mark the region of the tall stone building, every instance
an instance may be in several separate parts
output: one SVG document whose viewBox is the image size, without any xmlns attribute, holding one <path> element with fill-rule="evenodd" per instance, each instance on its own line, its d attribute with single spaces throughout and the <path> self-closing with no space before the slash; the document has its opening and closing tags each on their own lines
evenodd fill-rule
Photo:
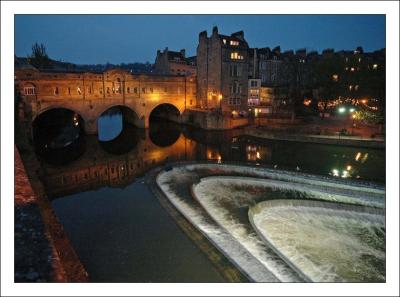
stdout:
<svg viewBox="0 0 400 297">
<path fill-rule="evenodd" d="M 248 53 L 249 47 L 244 37 L 243 31 L 233 33 L 229 36 L 218 33 L 218 28 L 214 27 L 210 37 L 207 36 L 207 31 L 204 31 L 199 34 L 199 43 L 197 49 L 197 84 L 198 100 L 197 104 L 199 108 L 211 110 L 218 110 L 225 114 L 231 114 L 234 116 L 243 112 L 247 111 L 248 83 Z"/>
<path fill-rule="evenodd" d="M 179 75 L 192 76 L 196 75 L 196 57 L 186 57 L 185 49 L 181 49 L 179 52 L 175 51 L 170 51 L 167 46 L 163 52 L 158 49 L 155 64 L 155 73 L 159 74 L 168 75 Z"/>
</svg>

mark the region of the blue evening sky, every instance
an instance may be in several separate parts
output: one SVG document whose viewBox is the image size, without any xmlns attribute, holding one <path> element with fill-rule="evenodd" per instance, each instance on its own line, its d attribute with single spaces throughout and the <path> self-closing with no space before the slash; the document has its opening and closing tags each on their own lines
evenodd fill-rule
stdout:
<svg viewBox="0 0 400 297">
<path fill-rule="evenodd" d="M 187 55 L 195 55 L 198 39 L 198 33 L 206 29 L 209 35 L 213 26 L 217 25 L 220 33 L 228 35 L 233 32 L 241 30 L 245 31 L 245 37 L 251 47 L 273 47 L 280 45 L 282 50 L 305 48 L 309 50 L 321 50 L 328 48 L 351 50 L 358 46 L 362 46 L 365 51 L 371 51 L 385 47 L 385 15 L 181 15 L 36 15 L 16 15 L 15 20 L 15 55 L 20 56 L 26 56 L 31 53 L 31 47 L 34 42 L 44 43 L 51 58 L 81 64 L 90 63 L 154 62 L 157 49 L 163 49 L 167 46 L 172 50 L 186 49 Z"/>
</svg>

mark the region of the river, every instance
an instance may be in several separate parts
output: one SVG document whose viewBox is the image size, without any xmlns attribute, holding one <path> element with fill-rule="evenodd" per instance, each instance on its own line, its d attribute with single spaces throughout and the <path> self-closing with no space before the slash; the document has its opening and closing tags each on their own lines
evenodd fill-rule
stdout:
<svg viewBox="0 0 400 297">
<path fill-rule="evenodd" d="M 169 161 L 198 161 L 251 163 L 255 166 L 264 166 L 330 176 L 340 179 L 357 179 L 381 184 L 385 184 L 385 151 L 350 147 L 279 141 L 257 140 L 240 135 L 240 131 L 208 132 L 163 121 L 152 121 L 149 129 L 143 130 L 124 124 L 119 114 L 104 115 L 99 121 L 99 136 L 90 136 L 82 134 L 68 146 L 55 149 L 44 148 L 46 140 L 39 141 L 36 150 L 41 163 L 41 178 L 56 214 L 69 237 L 73 246 L 90 276 L 92 282 L 224 282 L 225 280 L 204 253 L 189 239 L 150 191 L 145 183 L 144 175 L 151 169 Z"/>
</svg>

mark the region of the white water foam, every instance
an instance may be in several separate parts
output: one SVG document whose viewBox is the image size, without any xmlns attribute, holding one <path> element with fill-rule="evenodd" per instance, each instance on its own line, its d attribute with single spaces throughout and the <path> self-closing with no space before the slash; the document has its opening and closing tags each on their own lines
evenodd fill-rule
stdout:
<svg viewBox="0 0 400 297">
<path fill-rule="evenodd" d="M 169 185 L 175 182 L 177 178 L 181 184 L 190 182 L 191 178 L 190 173 L 183 168 L 175 168 L 171 171 L 161 173 L 157 178 L 157 183 L 163 191 L 172 204 L 196 227 L 227 257 L 251 280 L 257 282 L 275 282 L 280 281 L 273 274 L 260 263 L 237 242 L 231 235 L 214 223 L 206 218 L 207 214 L 197 205 L 192 201 L 188 201 L 177 195 L 176 191 Z"/>
<path fill-rule="evenodd" d="M 329 203 L 321 202 L 281 200 L 263 201 L 253 207 L 249 213 L 250 220 L 261 236 L 271 246 L 298 271 L 302 272 L 310 281 L 323 282 L 385 282 L 385 229 L 383 212 L 355 206 L 351 207 Z"/>
<path fill-rule="evenodd" d="M 321 199 L 351 203 L 384 207 L 384 191 L 381 187 L 360 185 L 356 182 L 341 183 L 336 180 L 316 176 L 272 170 L 263 168 L 250 168 L 246 167 L 216 164 L 199 164 L 176 167 L 171 171 L 161 173 L 157 178 L 157 183 L 177 209 L 195 226 L 202 232 L 251 279 L 255 281 L 274 281 L 278 279 L 282 281 L 299 281 L 298 276 L 287 270 L 285 266 L 280 264 L 274 253 L 269 254 L 268 250 L 258 237 L 250 233 L 243 226 L 237 225 L 233 220 L 231 225 L 233 229 L 229 232 L 211 220 L 205 211 L 190 199 L 182 197 L 182 194 L 170 185 L 174 183 L 189 185 L 198 178 L 198 171 L 208 171 L 213 174 L 235 174 L 257 176 L 268 179 L 261 180 L 256 178 L 252 179 L 251 183 L 264 186 L 268 181 L 268 187 L 282 190 L 294 190 L 306 193 L 310 196 L 317 195 Z M 235 182 L 242 181 L 247 178 L 235 177 Z M 345 195 L 332 194 L 334 192 Z M 244 242 L 247 248 L 243 246 Z"/>
</svg>

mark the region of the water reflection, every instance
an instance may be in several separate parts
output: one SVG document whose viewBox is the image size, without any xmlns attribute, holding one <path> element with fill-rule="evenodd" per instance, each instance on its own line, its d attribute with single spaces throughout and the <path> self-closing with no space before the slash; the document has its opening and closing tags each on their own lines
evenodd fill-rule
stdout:
<svg viewBox="0 0 400 297">
<path fill-rule="evenodd" d="M 123 131 L 124 126 L 123 125 L 123 116 L 121 110 L 117 107 L 113 107 L 108 110 L 101 115 L 98 120 L 98 136 L 100 141 L 110 141 L 118 137 Z"/>
<path fill-rule="evenodd" d="M 385 151 L 347 147 L 277 141 L 261 141 L 241 136 L 241 130 L 235 130 L 224 132 L 209 132 L 160 122 L 152 124 L 154 128 L 147 130 L 139 129 L 126 125 L 121 134 L 115 139 L 111 141 L 98 141 L 96 136 L 81 136 L 72 144 L 62 149 L 48 150 L 41 155 L 42 165 L 42 178 L 49 196 L 59 197 L 69 193 L 74 193 L 103 186 L 124 187 L 132 182 L 136 177 L 145 174 L 149 169 L 169 161 L 188 160 L 188 161 L 205 160 L 221 163 L 223 162 L 236 161 L 268 166 L 281 169 L 333 176 L 339 178 L 350 178 L 368 180 L 380 183 L 385 183 Z"/>
</svg>

